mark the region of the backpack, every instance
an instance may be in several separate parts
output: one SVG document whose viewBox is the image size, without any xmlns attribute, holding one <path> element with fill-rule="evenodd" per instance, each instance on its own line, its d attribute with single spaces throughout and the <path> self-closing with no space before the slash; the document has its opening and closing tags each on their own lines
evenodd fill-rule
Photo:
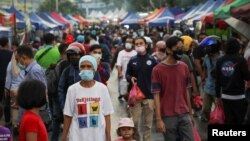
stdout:
<svg viewBox="0 0 250 141">
<path fill-rule="evenodd" d="M 60 64 L 65 60 L 61 60 L 56 64 L 54 64 L 50 65 L 50 66 L 45 72 L 47 83 L 48 94 L 51 95 L 56 95 L 58 90 L 57 91 L 58 87 L 58 83 L 60 78 L 60 70 L 61 66 Z"/>
</svg>

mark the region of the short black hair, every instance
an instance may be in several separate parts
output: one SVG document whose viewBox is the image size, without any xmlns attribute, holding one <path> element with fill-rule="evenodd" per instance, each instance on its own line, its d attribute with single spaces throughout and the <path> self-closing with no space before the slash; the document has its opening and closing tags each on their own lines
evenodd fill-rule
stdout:
<svg viewBox="0 0 250 141">
<path fill-rule="evenodd" d="M 134 45 L 135 43 L 135 41 L 139 39 L 142 39 L 146 45 L 147 43 L 146 39 L 142 36 L 138 36 L 140 37 L 136 37 L 133 41 Z"/>
<path fill-rule="evenodd" d="M 47 45 L 52 44 L 55 39 L 55 36 L 53 34 L 49 33 L 45 34 L 43 39 L 45 44 Z"/>
<path fill-rule="evenodd" d="M 0 40 L 0 46 L 5 47 L 7 44 L 8 46 L 8 38 L 6 37 L 1 37 Z"/>
<path fill-rule="evenodd" d="M 168 40 L 167 38 L 166 44 L 167 48 L 171 48 L 170 49 L 175 46 L 176 46 L 179 41 L 183 41 L 182 42 L 184 41 L 180 38 L 176 36 L 174 36 L 170 37 Z"/>
<path fill-rule="evenodd" d="M 241 46 L 238 40 L 237 39 L 232 37 L 233 38 L 229 38 L 226 43 L 225 49 L 225 53 L 228 54 L 238 54 Z"/>
<path fill-rule="evenodd" d="M 34 108 L 39 108 L 46 104 L 46 88 L 45 84 L 41 81 L 36 79 L 29 79 L 31 80 L 26 80 L 21 83 L 19 89 L 18 87 L 18 91 L 17 102 L 19 106 L 27 110 Z"/>
<path fill-rule="evenodd" d="M 102 48 L 99 44 L 95 44 L 91 46 L 89 50 L 91 52 L 96 49 L 102 49 Z"/>
<path fill-rule="evenodd" d="M 21 45 L 18 49 L 17 47 L 17 54 L 21 56 L 24 55 L 28 57 L 29 58 L 33 59 L 34 58 L 32 49 L 31 48 L 24 45 L 22 47 Z"/>
<path fill-rule="evenodd" d="M 58 48 L 58 49 L 60 53 L 61 54 L 65 53 L 67 48 L 68 48 L 69 45 L 65 43 L 61 43 Z"/>
</svg>

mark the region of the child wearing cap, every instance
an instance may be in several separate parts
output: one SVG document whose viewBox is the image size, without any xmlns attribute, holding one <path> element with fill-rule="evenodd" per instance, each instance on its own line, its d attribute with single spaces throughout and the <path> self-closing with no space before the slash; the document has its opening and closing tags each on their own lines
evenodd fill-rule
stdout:
<svg viewBox="0 0 250 141">
<path fill-rule="evenodd" d="M 133 139 L 133 137 L 135 133 L 135 128 L 134 123 L 132 119 L 133 118 L 120 118 L 118 125 L 117 133 L 120 137 L 115 140 L 116 141 L 137 141 Z"/>
</svg>

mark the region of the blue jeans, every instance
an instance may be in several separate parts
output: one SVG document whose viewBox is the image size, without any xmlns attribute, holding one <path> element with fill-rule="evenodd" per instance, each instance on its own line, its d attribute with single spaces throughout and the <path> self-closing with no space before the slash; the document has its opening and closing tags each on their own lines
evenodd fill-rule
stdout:
<svg viewBox="0 0 250 141">
<path fill-rule="evenodd" d="M 183 114 L 175 116 L 162 117 L 164 123 L 166 128 L 166 132 L 163 134 L 165 141 L 176 141 L 178 139 L 188 141 L 194 141 L 194 139 L 192 125 L 193 127 L 192 122 L 189 114 Z"/>
</svg>

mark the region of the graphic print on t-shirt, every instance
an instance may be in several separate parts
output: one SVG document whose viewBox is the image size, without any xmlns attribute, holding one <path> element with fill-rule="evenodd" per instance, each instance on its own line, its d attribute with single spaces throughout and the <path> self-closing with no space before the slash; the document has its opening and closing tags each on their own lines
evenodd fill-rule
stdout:
<svg viewBox="0 0 250 141">
<path fill-rule="evenodd" d="M 238 63 L 234 63 L 230 61 L 226 61 L 228 62 L 223 63 L 221 69 L 222 74 L 227 77 L 229 77 L 233 75 L 235 68 L 235 67 L 237 64 Z"/>
<path fill-rule="evenodd" d="M 95 128 L 99 126 L 99 122 L 100 110 L 100 98 L 98 97 L 85 97 L 83 98 L 78 98 L 76 99 L 77 103 L 77 107 L 78 117 L 79 128 L 86 128 L 93 127 Z"/>
<path fill-rule="evenodd" d="M 78 109 L 78 115 L 83 115 L 87 114 L 87 104 L 79 104 L 77 105 Z"/>
<path fill-rule="evenodd" d="M 91 107 L 90 111 L 90 114 L 99 114 L 99 102 L 93 102 L 95 103 L 90 103 L 90 109 Z"/>
<path fill-rule="evenodd" d="M 98 127 L 98 116 L 90 116 L 90 127 Z"/>
<path fill-rule="evenodd" d="M 79 117 L 78 120 L 79 124 L 79 128 L 87 128 L 88 127 L 87 122 L 87 117 Z"/>
</svg>

